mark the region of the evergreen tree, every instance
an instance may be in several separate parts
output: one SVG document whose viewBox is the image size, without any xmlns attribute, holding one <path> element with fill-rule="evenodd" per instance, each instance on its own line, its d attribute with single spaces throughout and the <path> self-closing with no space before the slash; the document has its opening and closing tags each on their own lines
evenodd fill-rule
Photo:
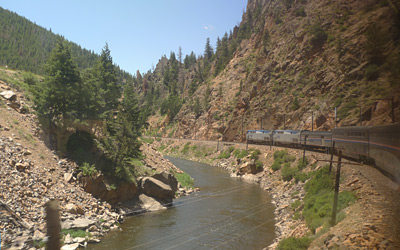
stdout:
<svg viewBox="0 0 400 250">
<path fill-rule="evenodd" d="M 210 38 L 207 38 L 205 48 L 204 54 L 204 58 L 208 61 L 211 61 L 212 57 L 214 52 L 212 47 L 211 46 L 210 42 Z"/>
<path fill-rule="evenodd" d="M 44 82 L 38 86 L 34 91 L 36 108 L 39 116 L 48 118 L 52 121 L 76 117 L 79 104 L 79 89 L 81 82 L 80 74 L 75 63 L 73 62 L 70 50 L 68 45 L 64 40 L 59 39 L 55 48 L 52 52 L 46 64 L 46 74 Z"/>
<path fill-rule="evenodd" d="M 116 116 L 110 112 L 105 124 L 102 140 L 98 141 L 98 146 L 103 152 L 106 157 L 112 164 L 105 171 L 115 177 L 119 180 L 131 182 L 135 179 L 137 171 L 135 168 L 135 159 L 141 158 L 139 135 L 144 123 L 144 118 L 141 114 L 135 93 L 132 85 L 127 85 L 124 90 L 124 98 L 118 108 Z"/>
<path fill-rule="evenodd" d="M 49 130 L 50 136 L 54 136 L 56 125 L 63 125 L 67 119 L 72 120 L 78 117 L 79 109 L 82 105 L 80 97 L 81 85 L 81 80 L 79 72 L 75 63 L 73 62 L 70 49 L 68 45 L 63 39 L 59 39 L 55 48 L 51 53 L 46 65 L 46 74 L 44 82 L 40 83 L 33 89 L 34 97 L 34 101 L 39 118 L 45 130 Z M 54 146 L 56 146 L 56 142 L 53 137 L 53 141 L 49 142 Z"/>
<path fill-rule="evenodd" d="M 115 69 L 109 48 L 107 42 L 102 51 L 99 61 L 97 63 L 96 67 L 98 82 L 100 90 L 100 95 L 102 99 L 102 113 L 108 112 L 117 108 L 118 103 L 121 96 L 121 92 L 116 73 Z"/>
</svg>

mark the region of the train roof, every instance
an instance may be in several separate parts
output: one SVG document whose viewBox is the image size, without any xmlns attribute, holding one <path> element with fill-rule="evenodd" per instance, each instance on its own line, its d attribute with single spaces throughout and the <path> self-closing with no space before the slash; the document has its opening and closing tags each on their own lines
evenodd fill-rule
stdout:
<svg viewBox="0 0 400 250">
<path fill-rule="evenodd" d="M 304 130 L 300 132 L 302 133 L 300 134 L 305 135 L 331 135 L 331 131 L 314 131 Z"/>
<path fill-rule="evenodd" d="M 273 132 L 274 134 L 279 133 L 292 134 L 296 134 L 302 132 L 299 130 L 274 130 Z"/>
<path fill-rule="evenodd" d="M 247 133 L 257 133 L 255 132 L 264 133 L 269 133 L 272 131 L 270 130 L 247 130 Z"/>
</svg>

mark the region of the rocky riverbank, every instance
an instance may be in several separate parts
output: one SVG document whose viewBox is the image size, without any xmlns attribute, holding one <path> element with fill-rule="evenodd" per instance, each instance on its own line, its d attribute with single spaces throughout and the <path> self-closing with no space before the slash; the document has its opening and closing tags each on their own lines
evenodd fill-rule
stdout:
<svg viewBox="0 0 400 250">
<path fill-rule="evenodd" d="M 346 165 L 342 169 L 342 175 L 340 189 L 356 193 L 358 198 L 356 202 L 343 210 L 343 218 L 333 227 L 318 227 L 315 232 L 311 232 L 301 215 L 301 211 L 304 205 L 303 201 L 305 194 L 304 183 L 300 181 L 284 181 L 282 177 L 282 170 L 275 171 L 271 169 L 274 152 L 283 149 L 275 147 L 253 146 L 249 147 L 260 151 L 259 159 L 262 163 L 262 170 L 257 170 L 257 164 L 250 154 L 241 159 L 234 156 L 233 148 L 243 150 L 247 147 L 243 144 L 207 142 L 184 140 L 163 139 L 153 142 L 154 147 L 159 148 L 166 154 L 206 163 L 227 169 L 232 172 L 231 176 L 245 180 L 258 183 L 271 195 L 275 208 L 276 219 L 275 224 L 276 237 L 273 244 L 264 249 L 275 249 L 281 240 L 290 237 L 297 237 L 308 236 L 313 240 L 309 248 L 314 249 L 399 249 L 400 243 L 400 220 L 398 216 L 400 209 L 400 191 L 399 186 L 372 167 L 365 165 Z M 322 167 L 331 156 L 313 152 L 306 152 L 309 163 L 303 171 L 307 173 Z M 288 149 L 288 153 L 298 162 L 302 157 L 302 150 Z M 230 150 L 232 154 L 223 154 Z"/>
<path fill-rule="evenodd" d="M 138 183 L 114 187 L 106 183 L 101 173 L 91 176 L 83 176 L 75 163 L 67 159 L 60 159 L 56 153 L 48 149 L 40 138 L 41 131 L 37 125 L 36 117 L 28 112 L 29 106 L 25 103 L 23 95 L 12 89 L 3 82 L 0 86 L 0 92 L 7 92 L 0 99 L 0 223 L 1 249 L 29 249 L 44 248 L 46 237 L 45 205 L 49 201 L 54 199 L 58 200 L 64 246 L 63 249 L 75 249 L 88 243 L 98 243 L 103 235 L 112 230 L 120 230 L 118 225 L 124 221 L 124 216 L 135 213 L 164 209 L 169 206 L 176 195 L 184 195 L 188 190 L 181 187 L 171 173 L 181 173 L 178 169 L 147 143 L 143 143 L 142 151 L 145 156 L 143 167 L 149 175 L 138 179 Z"/>
</svg>

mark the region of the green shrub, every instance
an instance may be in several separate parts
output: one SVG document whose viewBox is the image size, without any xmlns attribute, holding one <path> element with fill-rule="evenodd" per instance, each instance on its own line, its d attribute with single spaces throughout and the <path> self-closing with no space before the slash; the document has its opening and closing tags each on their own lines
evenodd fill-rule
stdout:
<svg viewBox="0 0 400 250">
<path fill-rule="evenodd" d="M 337 115 L 339 119 L 342 119 L 348 116 L 351 110 L 354 110 L 357 106 L 357 104 L 355 100 L 354 99 L 344 104 L 343 107 L 338 110 L 338 114 Z"/>
<path fill-rule="evenodd" d="M 260 150 L 256 149 L 255 150 L 251 150 L 250 158 L 256 160 L 258 160 L 260 154 L 261 154 Z"/>
<path fill-rule="evenodd" d="M 294 177 L 296 182 L 296 183 L 300 182 L 304 182 L 303 183 L 307 180 L 309 179 L 309 175 L 306 173 L 300 171 L 296 173 Z"/>
<path fill-rule="evenodd" d="M 285 181 L 289 181 L 298 173 L 298 169 L 295 167 L 290 167 L 290 163 L 285 163 L 283 169 L 282 167 L 281 175 L 283 180 Z"/>
<path fill-rule="evenodd" d="M 294 210 L 295 210 L 301 205 L 301 201 L 300 200 L 296 200 L 291 204 L 291 208 Z"/>
<path fill-rule="evenodd" d="M 273 171 L 278 171 L 281 167 L 281 163 L 282 165 L 283 161 L 282 159 L 276 159 L 271 166 L 271 167 Z"/>
<path fill-rule="evenodd" d="M 174 172 L 174 175 L 175 177 L 181 185 L 182 187 L 187 188 L 185 187 L 192 188 L 194 187 L 194 179 L 189 175 L 186 173 L 178 173 Z"/>
<path fill-rule="evenodd" d="M 218 159 L 228 159 L 231 155 L 231 153 L 236 149 L 232 146 L 229 147 L 229 148 L 222 152 L 220 154 L 218 157 Z"/>
<path fill-rule="evenodd" d="M 290 238 L 283 239 L 280 241 L 277 247 L 277 250 L 305 250 L 308 248 L 312 241 L 311 239 L 307 237 L 298 238 L 292 237 L 288 237 Z"/>
<path fill-rule="evenodd" d="M 235 149 L 235 147 L 234 146 L 230 146 L 227 150 L 229 153 L 230 155 Z"/>
<path fill-rule="evenodd" d="M 185 155 L 189 152 L 190 146 L 191 143 L 189 142 L 187 142 L 184 146 L 182 150 L 181 149 L 181 154 Z"/>
<path fill-rule="evenodd" d="M 222 151 L 218 157 L 218 159 L 227 159 L 231 156 L 229 151 L 223 151 L 223 153 Z"/>
<path fill-rule="evenodd" d="M 366 67 L 365 72 L 365 76 L 368 81 L 376 80 L 379 76 L 380 71 L 379 66 L 378 66 L 375 64 L 370 64 L 370 65 Z"/>
<path fill-rule="evenodd" d="M 278 159 L 282 159 L 284 163 L 285 162 L 292 162 L 296 160 L 295 156 L 293 156 L 289 155 L 288 151 L 286 149 L 284 150 L 279 150 L 274 152 L 274 160 Z"/>
<path fill-rule="evenodd" d="M 301 8 L 296 9 L 295 14 L 297 17 L 304 17 L 306 16 L 306 12 L 305 11 L 304 6 L 299 7 Z"/>
<path fill-rule="evenodd" d="M 255 165 L 256 163 L 256 169 L 257 171 L 261 171 L 263 168 L 263 164 L 260 160 L 256 160 Z"/>
<path fill-rule="evenodd" d="M 97 171 L 95 165 L 90 165 L 89 163 L 85 162 L 79 167 L 80 172 L 81 170 L 84 177 L 85 176 L 91 176 L 97 173 Z"/>
<path fill-rule="evenodd" d="M 312 37 L 311 37 L 310 41 L 312 46 L 315 47 L 319 47 L 323 45 L 327 39 L 327 34 L 323 27 L 322 28 L 321 24 L 316 24 L 310 27 L 310 33 Z"/>
<path fill-rule="evenodd" d="M 297 166 L 298 169 L 301 170 L 302 170 L 306 168 L 308 164 L 308 160 L 306 156 L 303 163 L 303 159 L 299 159 Z"/>
<path fill-rule="evenodd" d="M 154 140 L 153 138 L 143 137 L 142 136 L 141 140 L 146 143 L 151 144 L 153 144 Z"/>
<path fill-rule="evenodd" d="M 297 96 L 296 96 L 293 101 L 292 106 L 292 110 L 294 111 L 300 108 L 299 102 Z"/>
<path fill-rule="evenodd" d="M 90 233 L 83 230 L 69 229 L 62 229 L 61 232 L 61 234 L 67 236 L 65 235 L 71 234 L 69 235 L 73 238 L 79 237 L 83 237 L 83 238 L 87 236 L 90 236 Z"/>
<path fill-rule="evenodd" d="M 243 149 L 244 150 L 237 149 L 233 151 L 233 154 L 236 158 L 241 159 L 242 159 L 248 155 L 248 151 Z"/>
<path fill-rule="evenodd" d="M 305 188 L 306 194 L 304 200 L 304 206 L 303 215 L 307 225 L 311 231 L 315 232 L 317 228 L 325 224 L 327 224 L 331 217 L 333 200 L 334 195 L 333 186 L 333 175 L 329 173 L 329 166 L 325 166 L 325 167 L 312 173 L 311 179 L 305 184 Z M 349 205 L 356 200 L 356 196 L 350 192 L 344 191 L 339 194 L 338 205 L 338 212 Z"/>
<path fill-rule="evenodd" d="M 158 149 L 158 151 L 163 152 L 167 147 L 167 145 L 163 144 L 162 143 Z"/>
</svg>

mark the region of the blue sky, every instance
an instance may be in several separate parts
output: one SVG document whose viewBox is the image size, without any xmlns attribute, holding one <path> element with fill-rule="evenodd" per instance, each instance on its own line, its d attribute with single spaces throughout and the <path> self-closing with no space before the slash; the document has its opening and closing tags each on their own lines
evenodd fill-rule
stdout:
<svg viewBox="0 0 400 250">
<path fill-rule="evenodd" d="M 171 51 L 177 52 L 181 45 L 183 56 L 193 51 L 198 55 L 203 53 L 207 37 L 209 37 L 214 48 L 218 36 L 221 37 L 240 23 L 243 12 L 247 4 L 247 0 L 115 0 L 111 1 L 97 0 L 71 0 L 65 1 L 43 0 L 0 0 L 0 6 L 23 16 L 41 26 L 51 30 L 55 33 L 62 35 L 67 39 L 76 43 L 87 49 L 100 53 L 106 42 L 108 43 L 114 62 L 127 71 L 134 74 L 138 68 L 143 73 L 155 66 L 162 55 L 169 55 Z"/>
</svg>

